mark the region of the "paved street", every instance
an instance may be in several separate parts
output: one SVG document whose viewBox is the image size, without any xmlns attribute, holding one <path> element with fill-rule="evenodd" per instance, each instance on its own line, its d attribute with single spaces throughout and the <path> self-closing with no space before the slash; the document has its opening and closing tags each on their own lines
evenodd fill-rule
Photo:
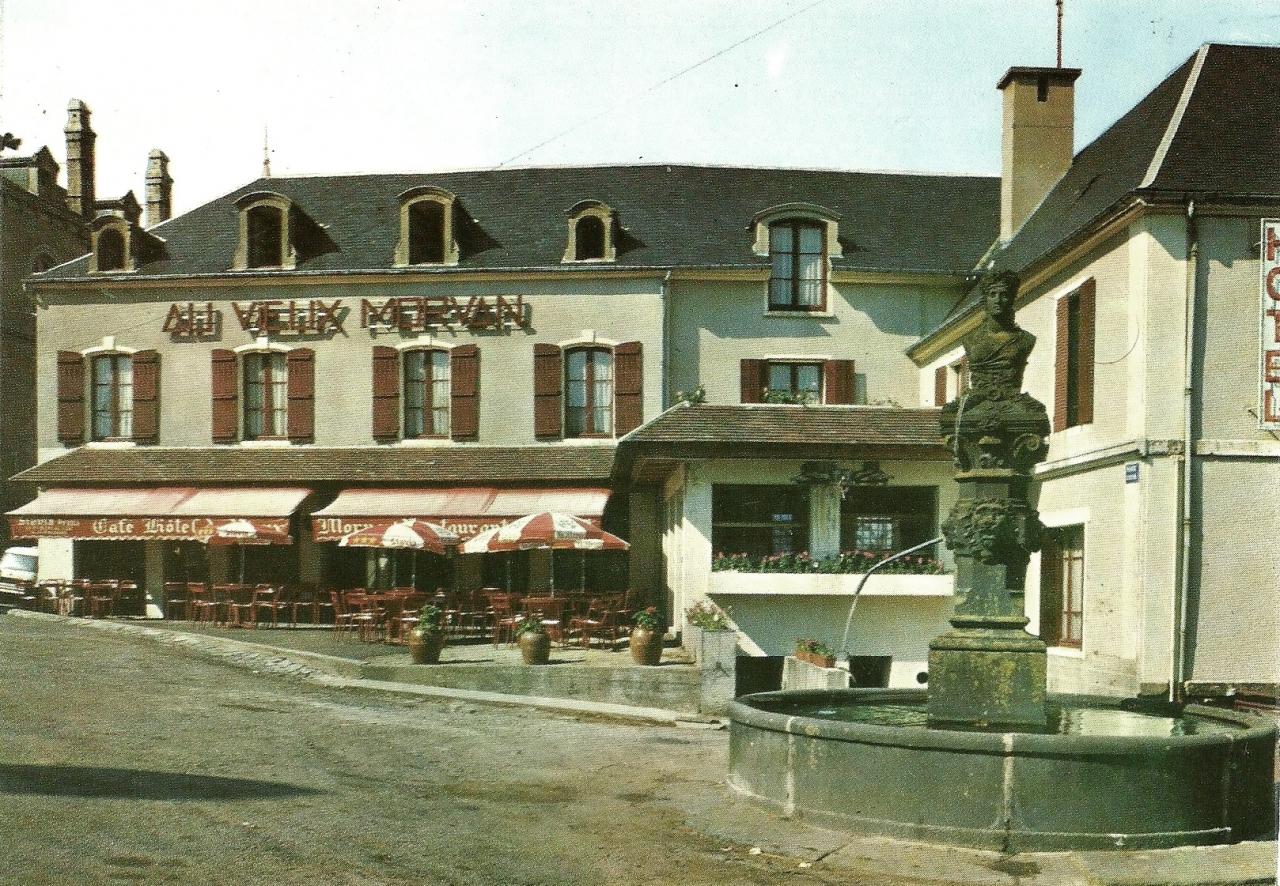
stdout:
<svg viewBox="0 0 1280 886">
<path fill-rule="evenodd" d="M 300 681 L 264 677 L 97 632 L 92 636 L 61 626 L 0 616 L 0 723 L 0 815 L 5 833 L 0 883 L 139 882 L 212 883 L 787 883 L 826 882 L 791 859 L 747 855 L 747 848 L 700 836 L 684 826 L 681 814 L 663 798 L 686 786 L 705 796 L 725 769 L 727 733 L 575 721 L 532 712 L 327 691 Z"/>
</svg>

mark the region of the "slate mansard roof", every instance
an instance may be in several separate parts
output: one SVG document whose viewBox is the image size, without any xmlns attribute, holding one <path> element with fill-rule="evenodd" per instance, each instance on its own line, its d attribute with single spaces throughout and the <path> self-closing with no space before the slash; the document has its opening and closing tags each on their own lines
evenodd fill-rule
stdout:
<svg viewBox="0 0 1280 886">
<path fill-rule="evenodd" d="M 304 485 L 308 483 L 420 483 L 425 485 L 475 482 L 477 476 L 494 483 L 570 483 L 607 482 L 615 454 L 612 445 L 502 447 L 482 446 L 419 447 L 373 447 L 205 448 L 143 447 L 119 449 L 84 446 L 15 475 L 14 480 L 44 485 L 190 483 L 288 483 Z"/>
<path fill-rule="evenodd" d="M 401 231 L 398 195 L 415 186 L 431 185 L 456 194 L 460 210 L 456 237 L 463 253 L 456 269 L 574 269 L 561 261 L 566 246 L 567 210 L 586 199 L 601 200 L 615 210 L 623 231 L 614 268 L 670 268 L 767 267 L 768 259 L 752 253 L 751 221 L 760 211 L 791 202 L 815 203 L 838 213 L 843 258 L 833 258 L 833 268 L 960 274 L 970 269 L 998 231 L 999 179 L 994 177 L 672 165 L 529 168 L 412 174 L 382 174 L 261 179 L 152 229 L 164 242 L 163 254 L 145 262 L 129 278 L 228 274 L 238 242 L 236 199 L 265 190 L 282 194 L 322 227 L 333 248 L 299 263 L 297 271 L 237 271 L 235 275 L 294 275 L 310 273 L 393 272 L 393 254 Z M 35 279 L 85 279 L 88 275 L 87 256 Z"/>
</svg>

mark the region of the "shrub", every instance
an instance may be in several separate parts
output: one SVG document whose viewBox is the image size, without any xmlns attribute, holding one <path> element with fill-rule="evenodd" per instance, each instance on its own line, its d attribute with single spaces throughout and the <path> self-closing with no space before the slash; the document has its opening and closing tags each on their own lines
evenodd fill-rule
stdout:
<svg viewBox="0 0 1280 886">
<path fill-rule="evenodd" d="M 718 632 L 730 630 L 727 616 L 719 607 L 705 601 L 694 604 L 686 610 L 686 619 L 692 625 L 708 632 Z"/>
<path fill-rule="evenodd" d="M 660 630 L 662 626 L 662 620 L 655 606 L 650 606 L 635 614 L 633 618 L 633 624 L 638 628 L 651 631 Z"/>
<path fill-rule="evenodd" d="M 546 630 L 540 615 L 527 615 L 516 624 L 515 633 L 517 637 L 527 633 L 545 634 Z"/>
<path fill-rule="evenodd" d="M 813 558 L 806 552 L 789 553 L 755 556 L 744 553 L 718 553 L 713 556 L 712 571 L 733 571 L 753 573 L 776 573 L 863 574 L 886 557 L 886 552 L 871 550 L 851 550 L 823 558 Z M 924 555 L 912 555 L 885 566 L 878 572 L 886 574 L 943 574 L 946 570 L 940 560 Z"/>
</svg>

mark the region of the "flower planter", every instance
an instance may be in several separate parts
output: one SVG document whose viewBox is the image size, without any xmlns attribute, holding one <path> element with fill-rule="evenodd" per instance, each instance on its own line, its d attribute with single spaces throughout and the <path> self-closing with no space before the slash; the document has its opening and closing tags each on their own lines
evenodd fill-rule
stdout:
<svg viewBox="0 0 1280 886">
<path fill-rule="evenodd" d="M 659 664 L 663 648 L 664 633 L 659 630 L 651 630 L 637 627 L 632 629 L 630 636 L 630 650 L 634 661 L 639 665 L 653 666 Z"/>
<path fill-rule="evenodd" d="M 519 635 L 518 643 L 524 664 L 529 665 L 546 665 L 549 661 L 551 644 L 550 635 L 541 632 L 525 631 Z"/>
<path fill-rule="evenodd" d="M 420 628 L 414 628 L 408 632 L 407 642 L 412 660 L 414 664 L 437 664 L 445 643 L 445 634 L 439 630 L 424 630 Z"/>
<path fill-rule="evenodd" d="M 804 650 L 795 650 L 794 657 L 817 667 L 826 668 L 833 668 L 835 665 L 835 655 L 824 655 Z"/>
</svg>

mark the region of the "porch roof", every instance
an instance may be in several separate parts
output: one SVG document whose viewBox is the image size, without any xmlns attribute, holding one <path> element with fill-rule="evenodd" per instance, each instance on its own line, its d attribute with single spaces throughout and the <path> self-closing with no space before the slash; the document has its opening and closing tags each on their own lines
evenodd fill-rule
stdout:
<svg viewBox="0 0 1280 886">
<path fill-rule="evenodd" d="M 800 406 L 765 404 L 733 405 L 681 404 L 670 409 L 620 440 L 612 475 L 616 484 L 656 482 L 676 464 L 685 459 L 726 458 L 850 459 L 863 458 L 945 460 L 950 457 L 942 442 L 939 426 L 940 409 L 869 406 Z"/>
</svg>

